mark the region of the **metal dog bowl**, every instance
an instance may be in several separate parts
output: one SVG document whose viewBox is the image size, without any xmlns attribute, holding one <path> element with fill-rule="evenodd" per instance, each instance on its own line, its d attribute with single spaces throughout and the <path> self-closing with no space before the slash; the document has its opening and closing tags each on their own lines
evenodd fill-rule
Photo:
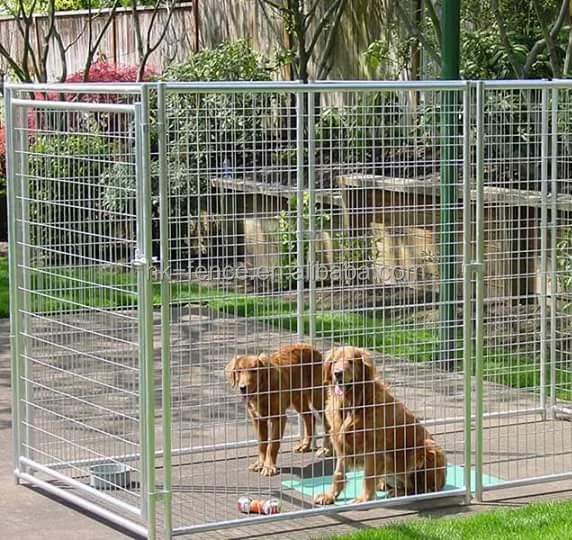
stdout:
<svg viewBox="0 0 572 540">
<path fill-rule="evenodd" d="M 130 474 L 131 468 L 124 464 L 120 463 L 107 463 L 105 464 L 101 464 L 90 467 L 90 486 L 100 490 L 109 490 L 123 488 L 128 488 L 130 485 Z"/>
</svg>

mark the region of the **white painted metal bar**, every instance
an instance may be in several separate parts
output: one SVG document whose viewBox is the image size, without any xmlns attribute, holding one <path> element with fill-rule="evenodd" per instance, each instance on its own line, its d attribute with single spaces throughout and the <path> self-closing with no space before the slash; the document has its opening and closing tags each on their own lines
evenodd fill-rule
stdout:
<svg viewBox="0 0 572 540">
<path fill-rule="evenodd" d="M 312 81 L 305 83 L 294 81 L 252 81 L 214 82 L 166 82 L 166 89 L 175 92 L 205 92 L 228 93 L 265 91 L 272 92 L 307 92 L 340 91 L 349 90 L 356 91 L 389 90 L 417 90 L 421 91 L 444 90 L 464 90 L 468 83 L 464 81 L 437 81 Z"/>
<path fill-rule="evenodd" d="M 17 476 L 22 480 L 41 489 L 50 494 L 77 506 L 125 529 L 141 536 L 147 539 L 147 529 L 113 512 L 109 511 L 102 507 L 70 492 L 55 486 L 26 473 L 20 472 L 16 472 Z"/>
<path fill-rule="evenodd" d="M 9 82 L 5 84 L 5 88 L 20 91 L 26 91 L 64 93 L 88 93 L 111 94 L 140 94 L 143 84 L 139 83 L 95 83 L 91 82 L 81 83 L 25 83 Z"/>
<path fill-rule="evenodd" d="M 179 536 L 187 534 L 252 525 L 255 523 L 260 525 L 264 523 L 294 519 L 329 514 L 340 514 L 349 511 L 360 511 L 383 507 L 392 508 L 410 504 L 414 502 L 421 502 L 433 500 L 462 497 L 465 497 L 465 489 L 454 489 L 456 490 L 445 491 L 420 495 L 382 499 L 374 501 L 344 505 L 334 505 L 281 513 L 271 515 L 257 516 L 254 520 L 238 519 L 187 527 L 180 527 L 173 530 L 173 536 Z"/>
<path fill-rule="evenodd" d="M 57 101 L 55 100 L 37 100 L 14 98 L 12 102 L 14 106 L 23 107 L 32 107 L 35 109 L 39 109 L 65 111 L 79 111 L 118 113 L 133 113 L 133 105 L 127 104 L 108 104 L 102 103 Z"/>
<path fill-rule="evenodd" d="M 137 516 L 141 516 L 141 510 L 138 508 L 118 498 L 105 493 L 66 475 L 61 474 L 56 471 L 25 457 L 21 457 L 18 462 L 31 470 L 39 472 L 51 477 L 60 482 L 66 484 L 84 494 L 98 498 L 106 503 L 115 507 L 123 511 Z"/>
</svg>

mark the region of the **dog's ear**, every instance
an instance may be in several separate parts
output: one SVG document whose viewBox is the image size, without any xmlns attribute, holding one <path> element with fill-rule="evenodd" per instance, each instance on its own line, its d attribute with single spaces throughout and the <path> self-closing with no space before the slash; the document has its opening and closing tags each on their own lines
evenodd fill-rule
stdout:
<svg viewBox="0 0 572 540">
<path fill-rule="evenodd" d="M 374 380 L 376 375 L 376 368 L 374 360 L 368 352 L 364 349 L 358 348 L 356 350 L 355 359 L 361 362 L 362 370 L 363 380 L 367 381 Z"/>
<path fill-rule="evenodd" d="M 236 369 L 237 363 L 240 357 L 236 356 L 229 361 L 225 367 L 225 375 L 227 379 L 230 383 L 233 388 L 237 385 L 238 381 Z"/>
<path fill-rule="evenodd" d="M 332 368 L 334 352 L 333 348 L 326 353 L 324 361 L 322 370 L 323 374 L 323 384 L 327 385 L 332 384 L 333 380 L 332 379 Z"/>
</svg>

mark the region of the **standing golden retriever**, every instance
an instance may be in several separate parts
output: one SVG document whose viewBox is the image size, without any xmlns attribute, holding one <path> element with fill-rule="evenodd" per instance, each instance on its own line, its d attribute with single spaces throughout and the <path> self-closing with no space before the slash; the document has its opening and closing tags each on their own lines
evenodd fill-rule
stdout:
<svg viewBox="0 0 572 540">
<path fill-rule="evenodd" d="M 270 355 L 237 355 L 226 365 L 225 372 L 233 387 L 237 386 L 258 434 L 258 459 L 248 468 L 265 476 L 271 476 L 277 474 L 276 461 L 287 419 L 286 410 L 291 407 L 301 414 L 304 426 L 304 437 L 295 448 L 295 452 L 308 452 L 314 449 L 315 418 L 312 411 L 312 407 L 323 415 L 325 432 L 324 445 L 316 454 L 323 456 L 329 455 L 331 451 L 327 422 L 323 414 L 326 395 L 326 389 L 323 383 L 323 356 L 311 346 L 303 343 L 283 347 Z"/>
<path fill-rule="evenodd" d="M 394 496 L 438 491 L 444 487 L 446 479 L 446 456 L 444 451 L 436 444 L 427 430 L 405 406 L 391 394 L 378 375 L 373 360 L 365 350 L 353 347 L 333 348 L 326 356 L 324 367 L 325 382 L 330 385 L 326 409 L 326 414 L 330 427 L 330 435 L 337 461 L 330 491 L 316 496 L 314 502 L 318 504 L 332 504 L 344 488 L 347 467 L 364 466 L 363 492 L 354 502 L 363 502 L 375 499 L 377 488 L 382 489 Z"/>
</svg>

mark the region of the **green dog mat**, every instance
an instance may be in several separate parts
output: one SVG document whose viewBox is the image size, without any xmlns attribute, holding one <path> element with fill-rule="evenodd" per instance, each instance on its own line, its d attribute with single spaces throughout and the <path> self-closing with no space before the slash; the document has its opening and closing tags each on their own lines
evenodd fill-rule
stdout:
<svg viewBox="0 0 572 540">
<path fill-rule="evenodd" d="M 305 495 L 313 498 L 315 495 L 329 490 L 331 483 L 331 476 L 317 477 L 283 481 L 282 485 L 287 488 L 293 489 Z M 346 486 L 344 490 L 336 500 L 336 504 L 347 504 L 357 497 L 361 492 L 364 473 L 358 470 L 348 472 Z M 446 485 L 443 491 L 458 489 L 464 487 L 464 466 L 449 465 L 447 469 L 447 476 Z M 483 475 L 483 485 L 488 486 L 502 483 L 504 480 L 488 475 Z M 471 471 L 471 487 L 474 488 L 476 483 L 476 476 L 475 471 Z M 382 498 L 386 497 L 385 491 L 377 491 L 377 498 Z"/>
</svg>

